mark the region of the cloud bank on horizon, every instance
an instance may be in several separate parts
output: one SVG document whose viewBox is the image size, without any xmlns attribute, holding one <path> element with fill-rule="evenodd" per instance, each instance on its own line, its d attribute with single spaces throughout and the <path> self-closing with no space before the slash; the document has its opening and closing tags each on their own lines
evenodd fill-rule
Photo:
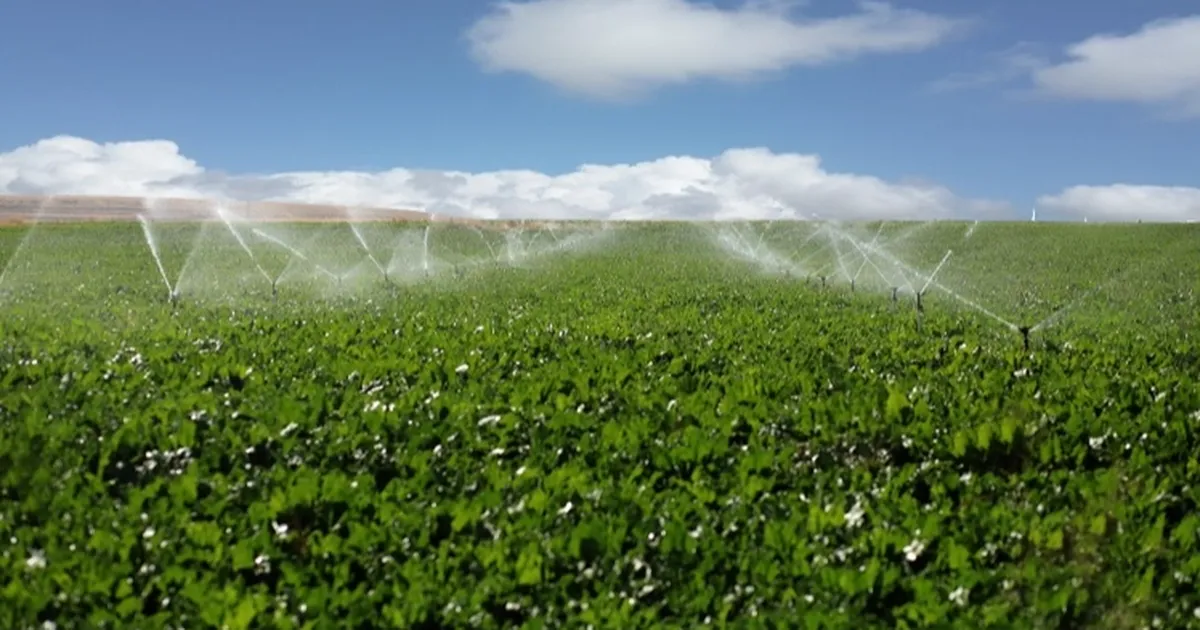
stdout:
<svg viewBox="0 0 1200 630">
<path fill-rule="evenodd" d="M 84 195 L 228 199 L 421 209 L 442 215 L 489 219 L 514 218 L 631 220 L 878 219 L 1001 219 L 1025 216 L 1003 201 L 964 198 L 936 184 L 888 181 L 868 175 L 830 172 L 822 167 L 819 155 L 774 152 L 765 148 L 730 149 L 715 157 L 672 156 L 635 164 L 584 165 L 566 174 L 552 175 L 526 170 L 475 173 L 397 168 L 383 171 L 307 171 L 252 175 L 233 175 L 208 169 L 182 154 L 174 142 L 163 140 L 100 143 L 72 136 L 58 136 L 0 154 L 0 193 L 18 195 Z M 1068 219 L 1178 221 L 1200 218 L 1200 189 L 1119 184 L 1108 186 L 1077 186 L 1038 199 L 1039 207 Z"/>
</svg>

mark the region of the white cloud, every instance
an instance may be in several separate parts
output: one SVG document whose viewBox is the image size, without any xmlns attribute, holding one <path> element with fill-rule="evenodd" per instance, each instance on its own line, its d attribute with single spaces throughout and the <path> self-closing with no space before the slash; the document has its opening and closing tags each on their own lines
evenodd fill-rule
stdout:
<svg viewBox="0 0 1200 630">
<path fill-rule="evenodd" d="M 816 214 L 825 218 L 937 218 L 995 216 L 1009 211 L 1006 204 L 961 198 L 942 186 L 921 182 L 890 182 L 871 176 L 826 171 L 817 156 L 774 152 L 764 148 L 731 149 L 714 158 L 675 156 L 634 164 L 586 165 L 560 176 L 520 170 L 477 173 L 397 169 L 376 172 L 330 171 L 238 176 L 207 170 L 181 154 L 176 144 L 163 140 L 101 144 L 80 138 L 61 136 L 0 154 L 0 194 L 65 194 L 209 198 L 423 209 L 436 213 L 479 218 L 632 219 L 692 219 L 809 218 Z"/>
<path fill-rule="evenodd" d="M 1094 100 L 1134 102 L 1144 104 L 1164 105 L 1181 115 L 1200 116 L 1200 15 L 1159 20 L 1145 24 L 1139 31 L 1124 35 L 1102 34 L 1093 36 L 1066 48 L 1069 61 L 1036 69 L 1032 75 L 1035 86 L 1042 92 L 1061 97 Z"/>
<path fill-rule="evenodd" d="M 1021 42 L 1005 50 L 988 55 L 988 62 L 983 69 L 977 71 L 957 72 L 932 82 L 929 88 L 938 92 L 945 92 L 981 88 L 994 85 L 1008 83 L 1028 76 L 1033 72 L 1045 66 L 1044 56 L 1040 54 L 1038 46 L 1030 42 Z"/>
<path fill-rule="evenodd" d="M 1078 218 L 1086 217 L 1092 220 L 1127 221 L 1132 220 L 1142 220 L 1154 222 L 1175 222 L 1193 220 L 1200 220 L 1200 188 L 1118 184 L 1103 186 L 1076 186 L 1068 188 L 1056 195 L 1044 196 L 1038 199 L 1038 207 Z"/>
<path fill-rule="evenodd" d="M 180 155 L 178 145 L 168 141 L 147 141 L 100 144 L 77 137 L 59 136 L 0 155 L 0 191 L 18 194 L 51 191 L 60 194 L 89 194 L 95 191 L 114 196 L 142 196 L 152 193 L 148 187 L 173 178 L 199 175 L 203 170 L 195 162 Z"/>
<path fill-rule="evenodd" d="M 605 99 L 629 98 L 655 87 L 704 79 L 742 80 L 795 66 L 826 64 L 867 54 L 913 52 L 935 46 L 960 30 L 966 22 L 920 11 L 895 8 L 885 2 L 860 2 L 856 13 L 831 18 L 799 19 L 791 16 L 794 0 L 763 0 L 744 2 L 739 8 L 726 10 L 686 0 L 534 0 L 497 3 L 491 13 L 478 20 L 467 32 L 472 54 L 486 70 L 522 72 L 572 92 Z"/>
</svg>

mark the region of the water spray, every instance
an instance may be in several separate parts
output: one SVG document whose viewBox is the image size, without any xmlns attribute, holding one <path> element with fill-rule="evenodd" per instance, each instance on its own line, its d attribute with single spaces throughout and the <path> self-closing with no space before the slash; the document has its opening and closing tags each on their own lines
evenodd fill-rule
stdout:
<svg viewBox="0 0 1200 630">
<path fill-rule="evenodd" d="M 952 254 L 952 250 L 947 250 L 946 254 L 943 257 L 932 273 L 927 279 L 919 293 L 918 291 L 918 296 L 924 293 L 933 282 L 939 272 Z"/>
<path fill-rule="evenodd" d="M 271 277 L 265 270 L 258 261 L 253 252 L 241 235 L 234 227 L 227 213 L 224 208 L 217 208 L 217 215 L 222 221 L 251 260 L 263 277 L 270 283 Z"/>
<path fill-rule="evenodd" d="M 422 262 L 424 274 L 427 278 L 430 274 L 429 245 L 429 240 L 431 224 L 426 224 L 423 237 L 423 255 Z"/>
<path fill-rule="evenodd" d="M 144 214 L 138 214 L 137 217 L 154 260 L 162 278 L 168 290 L 168 301 L 172 303 L 176 300 L 177 294 L 170 281 L 163 265 L 156 241 L 150 228 L 149 222 L 146 218 Z"/>
<path fill-rule="evenodd" d="M 385 268 L 373 254 L 367 244 L 365 239 L 355 223 L 349 223 L 352 232 L 368 258 L 382 274 L 386 282 L 388 279 L 388 273 Z"/>
<path fill-rule="evenodd" d="M 273 243 L 283 248 L 298 258 L 313 265 L 319 271 L 331 278 L 337 278 L 338 276 L 324 267 L 314 262 L 302 252 L 284 241 L 257 228 L 252 228 L 252 233 Z M 259 267 L 260 271 L 263 268 Z"/>
</svg>

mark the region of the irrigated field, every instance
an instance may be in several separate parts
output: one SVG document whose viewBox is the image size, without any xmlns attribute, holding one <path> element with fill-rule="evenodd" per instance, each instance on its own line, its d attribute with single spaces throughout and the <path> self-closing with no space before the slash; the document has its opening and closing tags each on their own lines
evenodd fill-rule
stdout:
<svg viewBox="0 0 1200 630">
<path fill-rule="evenodd" d="M 526 233 L 434 225 L 281 225 L 150 223 L 0 229 L 0 628 L 64 628 L 671 627 L 1183 627 L 1200 623 L 1200 232 L 1197 226 L 948 223 L 575 226 Z"/>
</svg>

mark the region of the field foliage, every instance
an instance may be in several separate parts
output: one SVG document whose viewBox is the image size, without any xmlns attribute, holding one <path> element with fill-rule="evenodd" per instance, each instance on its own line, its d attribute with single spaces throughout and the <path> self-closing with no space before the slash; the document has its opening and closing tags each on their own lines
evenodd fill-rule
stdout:
<svg viewBox="0 0 1200 630">
<path fill-rule="evenodd" d="M 446 226 L 431 227 L 427 276 L 423 227 L 369 226 L 364 251 L 344 224 L 261 227 L 307 253 L 304 261 L 261 238 L 248 241 L 261 272 L 223 225 L 152 224 L 167 276 L 181 294 L 173 304 L 137 223 L 0 230 L 0 619 L 2 628 L 267 627 L 698 627 L 1200 627 L 1200 297 L 1200 231 L 1193 226 L 950 223 L 842 225 L 815 238 L 810 224 L 587 226 L 537 236 Z M 928 274 L 953 250 L 924 299 L 921 327 L 899 263 Z M 1029 347 L 1003 321 L 1037 329 Z M 876 247 L 876 270 L 855 247 Z"/>
</svg>

